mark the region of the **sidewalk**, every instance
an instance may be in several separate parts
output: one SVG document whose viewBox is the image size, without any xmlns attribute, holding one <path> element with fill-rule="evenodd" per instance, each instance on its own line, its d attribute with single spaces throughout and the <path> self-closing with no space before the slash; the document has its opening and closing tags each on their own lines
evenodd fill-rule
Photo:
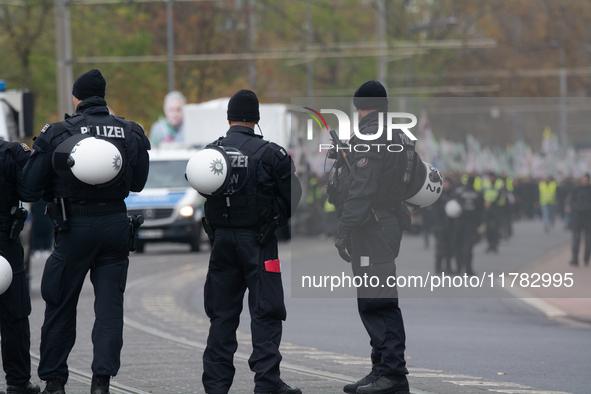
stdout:
<svg viewBox="0 0 591 394">
<path fill-rule="evenodd" d="M 564 246 L 548 255 L 544 260 L 527 265 L 524 271 L 531 275 L 535 273 L 542 274 L 547 273 L 551 275 L 559 274 L 564 278 L 565 274 L 572 273 L 573 282 L 573 286 L 569 288 L 563 286 L 557 287 L 551 286 L 547 288 L 542 287 L 536 288 L 529 288 L 526 290 L 531 296 L 540 298 L 540 300 L 555 308 L 546 308 L 541 310 L 551 317 L 563 317 L 591 324 L 591 266 L 586 266 L 581 262 L 578 267 L 569 264 L 572 259 L 571 254 L 571 249 L 570 244 Z"/>
</svg>

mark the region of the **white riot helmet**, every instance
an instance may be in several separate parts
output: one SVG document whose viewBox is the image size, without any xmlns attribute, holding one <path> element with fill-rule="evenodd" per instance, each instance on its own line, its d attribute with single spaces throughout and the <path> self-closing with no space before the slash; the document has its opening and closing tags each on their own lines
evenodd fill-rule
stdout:
<svg viewBox="0 0 591 394">
<path fill-rule="evenodd" d="M 124 155 L 117 146 L 106 139 L 97 138 L 87 134 L 77 134 L 62 142 L 56 149 L 52 158 L 52 163 L 55 171 L 62 177 L 72 181 L 76 180 L 85 184 L 99 186 L 107 184 L 116 179 L 122 172 L 124 165 Z"/>
<path fill-rule="evenodd" d="M 207 146 L 192 157 L 188 162 L 185 175 L 192 187 L 205 197 L 210 197 L 220 195 L 229 196 L 240 191 L 247 181 L 249 176 L 248 156 L 243 155 L 240 151 L 235 148 L 212 144 Z"/>
<path fill-rule="evenodd" d="M 2 294 L 9 288 L 12 281 L 13 274 L 11 264 L 2 256 L 0 256 L 0 295 Z"/>
<path fill-rule="evenodd" d="M 447 216 L 454 219 L 459 218 L 462 214 L 462 208 L 460 204 L 457 200 L 454 199 L 447 202 L 444 208 Z"/>
<path fill-rule="evenodd" d="M 405 197 L 405 202 L 413 208 L 422 208 L 433 204 L 441 196 L 443 185 L 443 178 L 437 168 L 431 164 L 421 161 L 417 153 L 417 158 L 418 158 L 414 176 Z"/>
<path fill-rule="evenodd" d="M 225 189 L 230 179 L 231 171 L 230 161 L 227 153 L 221 147 L 215 146 L 209 146 L 194 155 L 187 164 L 185 176 L 191 186 L 201 194 L 207 196 L 217 195 Z"/>
</svg>

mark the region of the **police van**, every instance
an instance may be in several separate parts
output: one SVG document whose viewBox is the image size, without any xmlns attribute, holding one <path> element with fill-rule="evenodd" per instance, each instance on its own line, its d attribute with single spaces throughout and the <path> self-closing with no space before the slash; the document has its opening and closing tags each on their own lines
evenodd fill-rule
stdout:
<svg viewBox="0 0 591 394">
<path fill-rule="evenodd" d="M 203 215 L 203 205 L 206 200 L 192 188 L 185 178 L 186 163 L 198 151 L 193 149 L 167 149 L 163 148 L 150 150 L 150 168 L 147 182 L 142 192 L 136 193 L 131 193 L 126 200 L 129 215 L 142 215 L 145 223 L 140 227 L 138 243 L 136 249 L 137 253 L 142 253 L 147 243 L 169 242 L 186 243 L 191 246 L 191 251 L 199 251 L 202 237 L 201 219 Z"/>
</svg>

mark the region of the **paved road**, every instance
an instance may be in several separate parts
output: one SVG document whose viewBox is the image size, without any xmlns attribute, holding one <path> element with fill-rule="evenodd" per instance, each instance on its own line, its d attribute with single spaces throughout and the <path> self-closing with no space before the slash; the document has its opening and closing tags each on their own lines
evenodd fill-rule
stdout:
<svg viewBox="0 0 591 394">
<path fill-rule="evenodd" d="M 405 298 L 401 301 L 407 329 L 407 353 L 414 393 L 543 393 L 562 392 L 582 394 L 591 392 L 591 329 L 587 326 L 552 320 L 522 301 L 509 298 Z M 189 253 L 185 247 L 171 245 L 149 246 L 145 255 L 132 255 L 126 299 L 126 329 L 121 372 L 115 379 L 114 393 L 204 393 L 200 383 L 201 353 L 209 325 L 202 309 L 202 288 L 207 266 L 208 253 Z M 339 393 L 344 383 L 365 374 L 368 367 L 368 338 L 357 316 L 355 299 L 349 298 L 321 299 L 288 297 L 288 320 L 285 327 L 282 351 L 284 355 L 283 376 L 287 382 L 294 383 L 309 393 Z M 480 244 L 476 257 L 475 270 L 513 270 L 552 251 L 567 240 L 568 234 L 559 231 L 550 235 L 542 234 L 540 223 L 521 223 L 516 226 L 516 237 L 508 244 L 503 244 L 499 256 L 484 256 Z M 77 343 L 70 357 L 70 367 L 75 370 L 67 388 L 68 393 L 87 393 L 91 349 L 90 332 L 92 325 L 92 285 L 86 283 L 79 304 Z M 281 247 L 286 290 L 292 289 L 291 272 L 303 262 L 312 262 L 320 266 L 334 264 L 349 270 L 347 264 L 330 258 L 336 254 L 332 245 L 317 239 L 299 239 Z M 232 393 L 252 393 L 252 376 L 244 359 L 250 354 L 248 316 L 244 313 L 239 335 L 239 353 L 236 358 L 237 374 Z M 419 238 L 405 237 L 399 260 L 399 273 L 404 274 L 430 268 L 432 251 L 424 251 Z M 43 316 L 43 302 L 38 291 L 43 261 L 35 260 L 32 285 L 33 304 L 32 327 L 33 353 L 38 353 L 39 330 Z"/>
</svg>

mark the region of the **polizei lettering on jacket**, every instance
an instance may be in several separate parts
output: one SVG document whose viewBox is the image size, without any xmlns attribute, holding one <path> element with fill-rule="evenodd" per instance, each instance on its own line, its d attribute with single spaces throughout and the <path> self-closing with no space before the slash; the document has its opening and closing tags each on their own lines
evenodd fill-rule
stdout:
<svg viewBox="0 0 591 394">
<path fill-rule="evenodd" d="M 244 168 L 248 166 L 248 156 L 240 155 L 228 155 L 231 160 L 231 167 L 236 168 Z"/>
<path fill-rule="evenodd" d="M 228 152 L 228 156 L 230 160 L 230 165 L 232 168 L 232 173 L 230 179 L 229 186 L 235 190 L 239 190 L 243 186 L 246 181 L 248 177 L 248 156 L 243 155 L 236 152 Z"/>
<path fill-rule="evenodd" d="M 111 138 L 125 138 L 124 128 L 117 126 L 94 126 L 95 136 L 101 136 Z M 90 133 L 89 127 L 81 127 L 80 129 L 82 134 Z"/>
</svg>

